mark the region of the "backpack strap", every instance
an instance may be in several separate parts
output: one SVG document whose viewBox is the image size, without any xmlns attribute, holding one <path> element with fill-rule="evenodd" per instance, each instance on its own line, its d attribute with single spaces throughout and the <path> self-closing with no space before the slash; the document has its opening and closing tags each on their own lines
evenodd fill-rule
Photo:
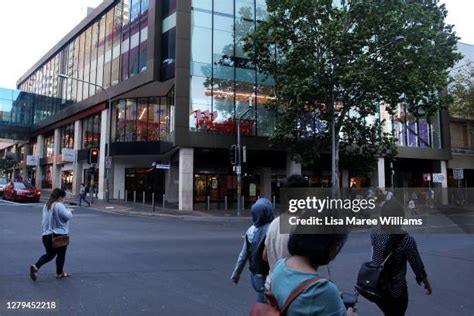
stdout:
<svg viewBox="0 0 474 316">
<path fill-rule="evenodd" d="M 402 234 L 391 235 L 391 239 L 390 239 L 388 244 L 387 247 L 390 251 L 389 253 L 381 265 L 384 266 L 393 253 L 399 246 L 403 240 L 404 240 L 407 235 L 406 233 Z"/>
<path fill-rule="evenodd" d="M 294 290 L 291 293 L 285 302 L 281 310 L 280 314 L 283 315 L 291 303 L 304 291 L 311 285 L 316 282 L 324 278 L 320 276 L 316 276 L 309 279 L 303 282 Z"/>
</svg>

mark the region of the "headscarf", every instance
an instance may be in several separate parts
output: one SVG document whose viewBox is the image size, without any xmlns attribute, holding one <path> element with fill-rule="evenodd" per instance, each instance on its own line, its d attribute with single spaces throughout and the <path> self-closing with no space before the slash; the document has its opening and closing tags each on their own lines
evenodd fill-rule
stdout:
<svg viewBox="0 0 474 316">
<path fill-rule="evenodd" d="M 254 226 L 258 228 L 273 221 L 273 217 L 274 219 L 273 212 L 273 208 L 272 204 L 268 199 L 264 198 L 260 198 L 252 205 L 251 210 L 252 217 Z"/>
</svg>

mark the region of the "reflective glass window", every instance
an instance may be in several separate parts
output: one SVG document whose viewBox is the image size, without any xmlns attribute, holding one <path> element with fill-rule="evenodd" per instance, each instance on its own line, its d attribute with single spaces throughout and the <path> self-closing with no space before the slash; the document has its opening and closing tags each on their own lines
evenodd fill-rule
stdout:
<svg viewBox="0 0 474 316">
<path fill-rule="evenodd" d="M 146 98 L 141 98 L 143 99 L 138 99 L 138 108 L 137 115 L 138 113 L 137 124 L 137 141 L 147 141 L 148 139 L 148 103 Z"/>
</svg>

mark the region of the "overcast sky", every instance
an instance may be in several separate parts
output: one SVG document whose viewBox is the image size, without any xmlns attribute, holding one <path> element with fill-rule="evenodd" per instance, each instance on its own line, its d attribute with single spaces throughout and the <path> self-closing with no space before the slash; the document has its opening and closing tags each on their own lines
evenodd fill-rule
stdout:
<svg viewBox="0 0 474 316">
<path fill-rule="evenodd" d="M 0 28 L 0 36 L 2 43 L 0 50 L 0 87 L 15 88 L 17 79 L 21 76 L 65 35 L 86 16 L 87 6 L 94 7 L 100 4 L 103 0 L 17 0 L 13 1 L 1 1 Z M 474 44 L 474 0 L 441 0 L 446 3 L 449 11 L 447 22 L 455 25 L 455 30 L 465 43 Z"/>
</svg>

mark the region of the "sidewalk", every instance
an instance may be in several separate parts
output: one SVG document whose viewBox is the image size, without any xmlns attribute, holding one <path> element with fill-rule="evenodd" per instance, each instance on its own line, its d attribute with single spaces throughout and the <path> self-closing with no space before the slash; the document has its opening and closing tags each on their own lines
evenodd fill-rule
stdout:
<svg viewBox="0 0 474 316">
<path fill-rule="evenodd" d="M 144 216 L 155 216 L 179 218 L 189 220 L 215 221 L 252 222 L 251 214 L 249 209 L 243 210 L 241 216 L 237 216 L 237 210 L 199 210 L 187 211 L 179 210 L 177 204 L 167 203 L 167 207 L 163 208 L 161 202 L 155 205 L 155 211 L 150 204 L 127 202 L 120 200 L 112 200 L 108 203 L 94 198 L 90 208 L 99 211 L 125 215 Z M 78 197 L 72 195 L 65 198 L 65 203 L 74 206 L 78 206 Z M 42 190 L 41 201 L 45 203 L 50 193 L 50 190 Z"/>
</svg>

